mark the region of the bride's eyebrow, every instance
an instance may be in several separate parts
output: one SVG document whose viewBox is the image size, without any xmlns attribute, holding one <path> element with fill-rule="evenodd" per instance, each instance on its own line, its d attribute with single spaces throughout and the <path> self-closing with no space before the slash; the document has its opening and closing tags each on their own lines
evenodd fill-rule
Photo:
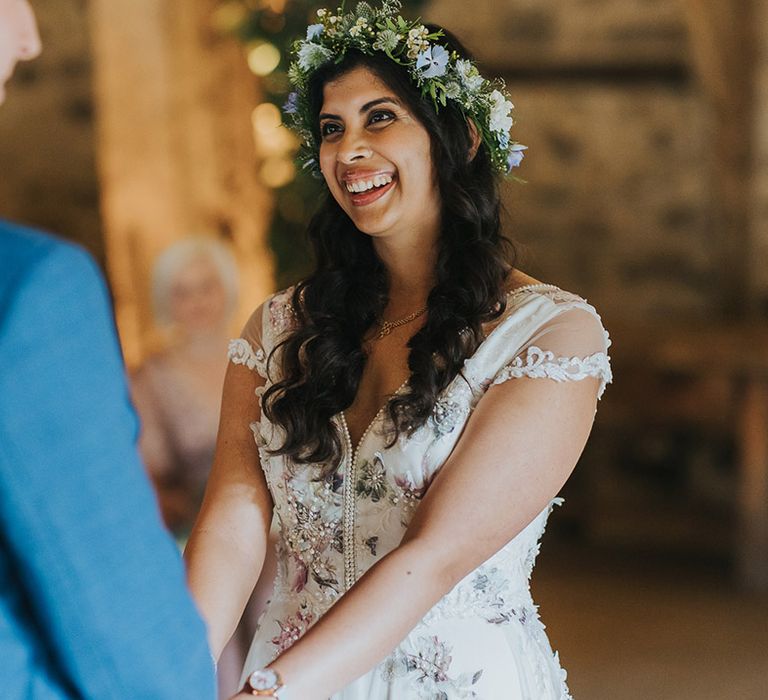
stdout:
<svg viewBox="0 0 768 700">
<path fill-rule="evenodd" d="M 396 106 L 400 107 L 402 106 L 401 101 L 396 98 L 388 96 L 386 96 L 367 102 L 361 107 L 359 111 L 360 114 L 364 114 L 372 108 L 385 103 L 390 103 Z M 327 119 L 342 120 L 342 117 L 338 115 L 327 113 L 321 113 L 318 118 L 320 120 Z"/>
</svg>

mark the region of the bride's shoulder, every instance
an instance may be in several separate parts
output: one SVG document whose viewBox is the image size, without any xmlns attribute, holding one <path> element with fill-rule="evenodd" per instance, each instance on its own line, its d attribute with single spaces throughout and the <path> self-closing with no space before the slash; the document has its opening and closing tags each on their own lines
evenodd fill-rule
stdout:
<svg viewBox="0 0 768 700">
<path fill-rule="evenodd" d="M 540 318 L 545 325 L 556 317 L 584 327 L 585 333 L 595 327 L 604 330 L 601 317 L 596 308 L 582 296 L 551 283 L 539 280 L 518 270 L 513 270 L 508 277 L 506 288 L 506 305 L 504 311 L 486 329 L 487 333 L 508 321 L 516 326 L 524 318 Z"/>
<path fill-rule="evenodd" d="M 554 303 L 587 303 L 584 298 L 557 285 L 539 280 L 519 270 L 515 269 L 510 272 L 505 286 L 507 309 L 512 308 L 529 300 L 533 297 L 545 297 Z"/>
<path fill-rule="evenodd" d="M 241 336 L 248 340 L 253 339 L 257 340 L 260 346 L 266 344 L 270 338 L 274 339 L 295 327 L 296 316 L 293 311 L 292 300 L 295 285 L 270 294 L 265 300 L 254 309 L 244 327 Z"/>
</svg>

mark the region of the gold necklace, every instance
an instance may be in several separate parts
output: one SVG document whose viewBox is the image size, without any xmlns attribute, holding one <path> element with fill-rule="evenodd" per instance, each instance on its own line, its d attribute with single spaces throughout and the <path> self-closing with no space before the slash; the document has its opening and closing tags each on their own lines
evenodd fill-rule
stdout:
<svg viewBox="0 0 768 700">
<path fill-rule="evenodd" d="M 400 319 L 393 321 L 387 321 L 382 319 L 378 333 L 374 340 L 379 340 L 390 334 L 393 330 L 414 320 L 426 312 L 428 307 L 426 306 Z"/>
</svg>

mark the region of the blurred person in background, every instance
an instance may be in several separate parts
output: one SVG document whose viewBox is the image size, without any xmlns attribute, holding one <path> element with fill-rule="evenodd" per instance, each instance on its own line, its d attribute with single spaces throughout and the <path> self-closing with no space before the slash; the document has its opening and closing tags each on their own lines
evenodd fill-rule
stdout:
<svg viewBox="0 0 768 700">
<path fill-rule="evenodd" d="M 130 403 L 108 295 L 102 277 L 93 259 L 79 248 L 47 235 L 0 220 L 0 676 L 4 700 L 43 698 L 50 700 L 146 698 L 161 700 L 183 697 L 209 700 L 214 697 L 214 676 L 203 624 L 185 588 L 181 558 L 161 524 L 156 504 L 136 448 L 137 423 Z M 0 0 L 0 104 L 5 100 L 4 86 L 18 60 L 32 59 L 42 50 L 34 15 L 26 0 Z"/>
<path fill-rule="evenodd" d="M 133 398 L 141 419 L 140 450 L 155 486 L 164 520 L 181 545 L 185 542 L 199 511 L 215 451 L 221 394 L 227 363 L 226 357 L 230 323 L 238 300 L 238 280 L 236 264 L 228 246 L 211 237 L 197 236 L 175 243 L 162 253 L 155 264 L 152 279 L 152 298 L 156 324 L 166 332 L 169 341 L 164 350 L 149 357 L 132 377 Z M 218 677 L 221 697 L 230 697 L 236 688 L 247 649 L 255 629 L 256 619 L 271 591 L 275 567 L 269 564 L 235 634 L 219 660 Z"/>
<path fill-rule="evenodd" d="M 157 325 L 166 331 L 169 342 L 162 351 L 149 357 L 132 377 L 132 394 L 142 422 L 139 445 L 147 469 L 155 484 L 164 520 L 175 536 L 184 543 L 199 509 L 212 462 L 218 425 L 220 397 L 225 372 L 229 324 L 237 302 L 238 285 L 236 264 L 227 247 L 213 238 L 193 237 L 174 244 L 159 257 L 154 267 L 152 279 L 152 302 Z"/>
</svg>

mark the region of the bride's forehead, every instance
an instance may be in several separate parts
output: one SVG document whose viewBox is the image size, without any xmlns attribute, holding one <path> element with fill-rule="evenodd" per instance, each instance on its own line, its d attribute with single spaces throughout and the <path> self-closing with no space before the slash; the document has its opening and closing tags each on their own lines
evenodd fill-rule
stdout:
<svg viewBox="0 0 768 700">
<path fill-rule="evenodd" d="M 366 68 L 358 67 L 327 82 L 323 89 L 323 111 L 332 104 L 342 106 L 355 108 L 363 105 L 373 100 L 380 99 L 392 95 L 393 91 L 374 73 Z"/>
</svg>

